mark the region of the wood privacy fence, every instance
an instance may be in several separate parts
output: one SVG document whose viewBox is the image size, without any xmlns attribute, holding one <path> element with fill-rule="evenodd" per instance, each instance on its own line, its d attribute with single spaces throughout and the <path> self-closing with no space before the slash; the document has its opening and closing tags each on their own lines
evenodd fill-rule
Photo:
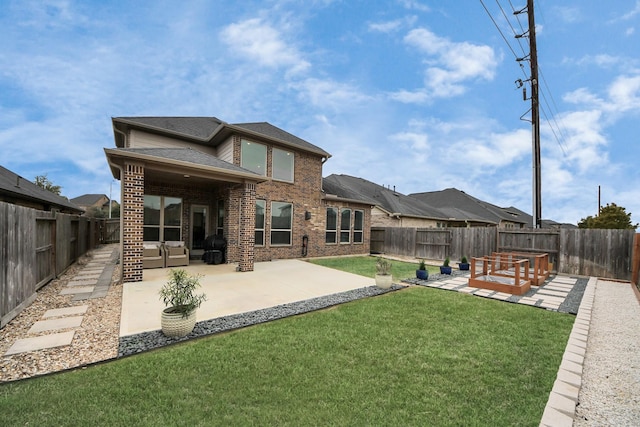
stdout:
<svg viewBox="0 0 640 427">
<path fill-rule="evenodd" d="M 444 260 L 448 255 L 453 263 L 465 256 L 468 258 L 489 255 L 494 252 L 548 253 L 554 271 L 564 274 L 602 277 L 623 280 L 638 280 L 638 271 L 640 267 L 640 241 L 633 230 L 562 229 L 558 230 L 509 230 L 489 227 L 430 229 L 386 227 L 372 227 L 371 232 L 371 252 L 405 256 L 429 260 Z"/>
<path fill-rule="evenodd" d="M 65 214 L 40 211 L 26 207 L 0 202 L 0 328 L 7 323 L 34 300 L 37 290 L 61 274 L 82 255 L 104 242 L 105 220 Z"/>
</svg>

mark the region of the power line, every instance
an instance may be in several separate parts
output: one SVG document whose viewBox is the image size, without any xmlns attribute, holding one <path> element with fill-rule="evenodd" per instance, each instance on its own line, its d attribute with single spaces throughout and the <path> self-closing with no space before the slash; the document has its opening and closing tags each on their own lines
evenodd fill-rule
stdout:
<svg viewBox="0 0 640 427">
<path fill-rule="evenodd" d="M 498 25 L 494 18 L 486 6 L 483 0 L 480 0 L 480 2 L 496 28 L 509 48 L 516 59 L 518 58 L 518 56 L 513 48 Z"/>
</svg>

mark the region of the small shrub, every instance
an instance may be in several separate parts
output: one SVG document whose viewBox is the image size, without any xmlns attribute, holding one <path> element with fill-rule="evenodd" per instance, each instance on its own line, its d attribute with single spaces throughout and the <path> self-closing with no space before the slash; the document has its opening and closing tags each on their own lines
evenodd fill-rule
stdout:
<svg viewBox="0 0 640 427">
<path fill-rule="evenodd" d="M 444 261 L 443 267 L 444 265 L 444 267 L 448 267 L 450 263 L 450 258 L 448 257 L 447 256 L 445 260 Z"/>
<path fill-rule="evenodd" d="M 376 270 L 377 274 L 382 275 L 388 275 L 390 274 L 392 265 L 390 261 L 381 257 L 378 257 L 376 265 Z"/>
<path fill-rule="evenodd" d="M 418 270 L 427 270 L 426 265 L 424 260 L 421 260 L 419 264 Z"/>
<path fill-rule="evenodd" d="M 194 294 L 195 289 L 201 286 L 199 282 L 201 275 L 194 276 L 189 274 L 183 269 L 171 269 L 169 275 L 169 281 L 159 290 L 160 298 L 167 307 L 171 308 L 170 312 L 175 313 L 182 313 L 185 318 L 193 311 L 197 309 L 206 299 L 206 294 L 200 294 L 198 295 Z"/>
<path fill-rule="evenodd" d="M 461 263 L 466 264 L 468 263 L 468 260 L 466 256 L 463 256 L 461 259 Z"/>
</svg>

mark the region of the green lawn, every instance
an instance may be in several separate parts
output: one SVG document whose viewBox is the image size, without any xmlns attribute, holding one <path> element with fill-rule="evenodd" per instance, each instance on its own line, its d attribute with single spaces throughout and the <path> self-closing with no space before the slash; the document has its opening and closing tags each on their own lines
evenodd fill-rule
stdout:
<svg viewBox="0 0 640 427">
<path fill-rule="evenodd" d="M 329 309 L 213 336 L 83 369 L 0 386 L 1 425 L 79 425 L 132 426 L 182 425 L 186 426 L 233 425 L 378 425 L 407 426 L 411 425 L 538 426 L 574 320 L 570 315 L 429 288 L 415 287 L 345 304 Z"/>
<path fill-rule="evenodd" d="M 360 256 L 358 257 L 346 257 L 322 258 L 310 260 L 312 263 L 369 277 L 374 277 L 376 272 L 375 267 L 377 258 L 373 256 Z M 392 275 L 395 282 L 399 282 L 404 279 L 417 277 L 415 272 L 418 267 L 418 263 L 405 262 L 392 260 Z M 439 266 L 433 266 L 427 265 L 429 274 L 440 273 Z"/>
</svg>

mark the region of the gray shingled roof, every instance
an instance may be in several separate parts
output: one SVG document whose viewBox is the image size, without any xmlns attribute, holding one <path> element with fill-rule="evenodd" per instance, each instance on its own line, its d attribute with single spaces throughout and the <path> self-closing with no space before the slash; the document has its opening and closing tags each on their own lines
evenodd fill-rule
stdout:
<svg viewBox="0 0 640 427">
<path fill-rule="evenodd" d="M 58 208 L 63 208 L 74 211 L 79 213 L 83 211 L 82 209 L 71 202 L 64 197 L 55 194 L 38 186 L 34 183 L 1 166 L 0 167 L 0 192 L 11 196 L 20 199 L 33 201 Z"/>
<path fill-rule="evenodd" d="M 102 197 L 109 198 L 104 194 L 85 194 L 74 198 L 70 199 L 71 202 L 79 206 L 91 206 L 98 202 Z"/>
<path fill-rule="evenodd" d="M 233 124 L 233 126 L 244 129 L 279 140 L 313 151 L 323 151 L 328 158 L 331 155 L 320 148 L 302 139 L 266 122 L 258 122 L 256 123 L 245 123 Z"/>
<path fill-rule="evenodd" d="M 254 175 L 261 178 L 261 176 L 249 170 L 222 160 L 214 156 L 189 148 L 121 148 L 116 151 L 128 152 L 152 156 L 172 160 L 192 163 L 196 165 L 206 166 Z"/>
<path fill-rule="evenodd" d="M 323 189 L 326 194 L 332 194 L 342 198 L 360 200 L 376 205 L 391 213 L 397 213 L 405 216 L 420 217 L 436 219 L 447 219 L 446 215 L 441 211 L 418 200 L 389 189 L 361 178 L 345 175 L 337 175 L 333 174 L 323 179 Z"/>
<path fill-rule="evenodd" d="M 464 192 L 454 188 L 449 188 L 444 190 L 431 192 L 415 193 L 408 195 L 411 197 L 433 206 L 446 213 L 452 218 L 463 220 L 484 221 L 498 224 L 502 220 L 506 220 L 514 222 L 526 223 L 526 219 L 523 219 L 518 216 L 515 217 L 507 212 L 502 208 L 481 200 L 469 195 Z"/>
<path fill-rule="evenodd" d="M 215 117 L 118 117 L 116 120 L 129 122 L 147 127 L 151 127 L 184 135 L 201 139 L 209 139 L 217 129 L 223 122 Z"/>
<path fill-rule="evenodd" d="M 160 133 L 169 133 L 206 143 L 214 145 L 221 140 L 225 139 L 229 132 L 240 132 L 245 131 L 252 134 L 256 134 L 264 138 L 283 142 L 298 148 L 325 156 L 330 158 L 330 154 L 319 147 L 310 143 L 267 122 L 247 123 L 229 124 L 215 117 L 117 117 L 112 119 L 115 124 L 122 124 L 128 126 L 136 126 Z"/>
</svg>

